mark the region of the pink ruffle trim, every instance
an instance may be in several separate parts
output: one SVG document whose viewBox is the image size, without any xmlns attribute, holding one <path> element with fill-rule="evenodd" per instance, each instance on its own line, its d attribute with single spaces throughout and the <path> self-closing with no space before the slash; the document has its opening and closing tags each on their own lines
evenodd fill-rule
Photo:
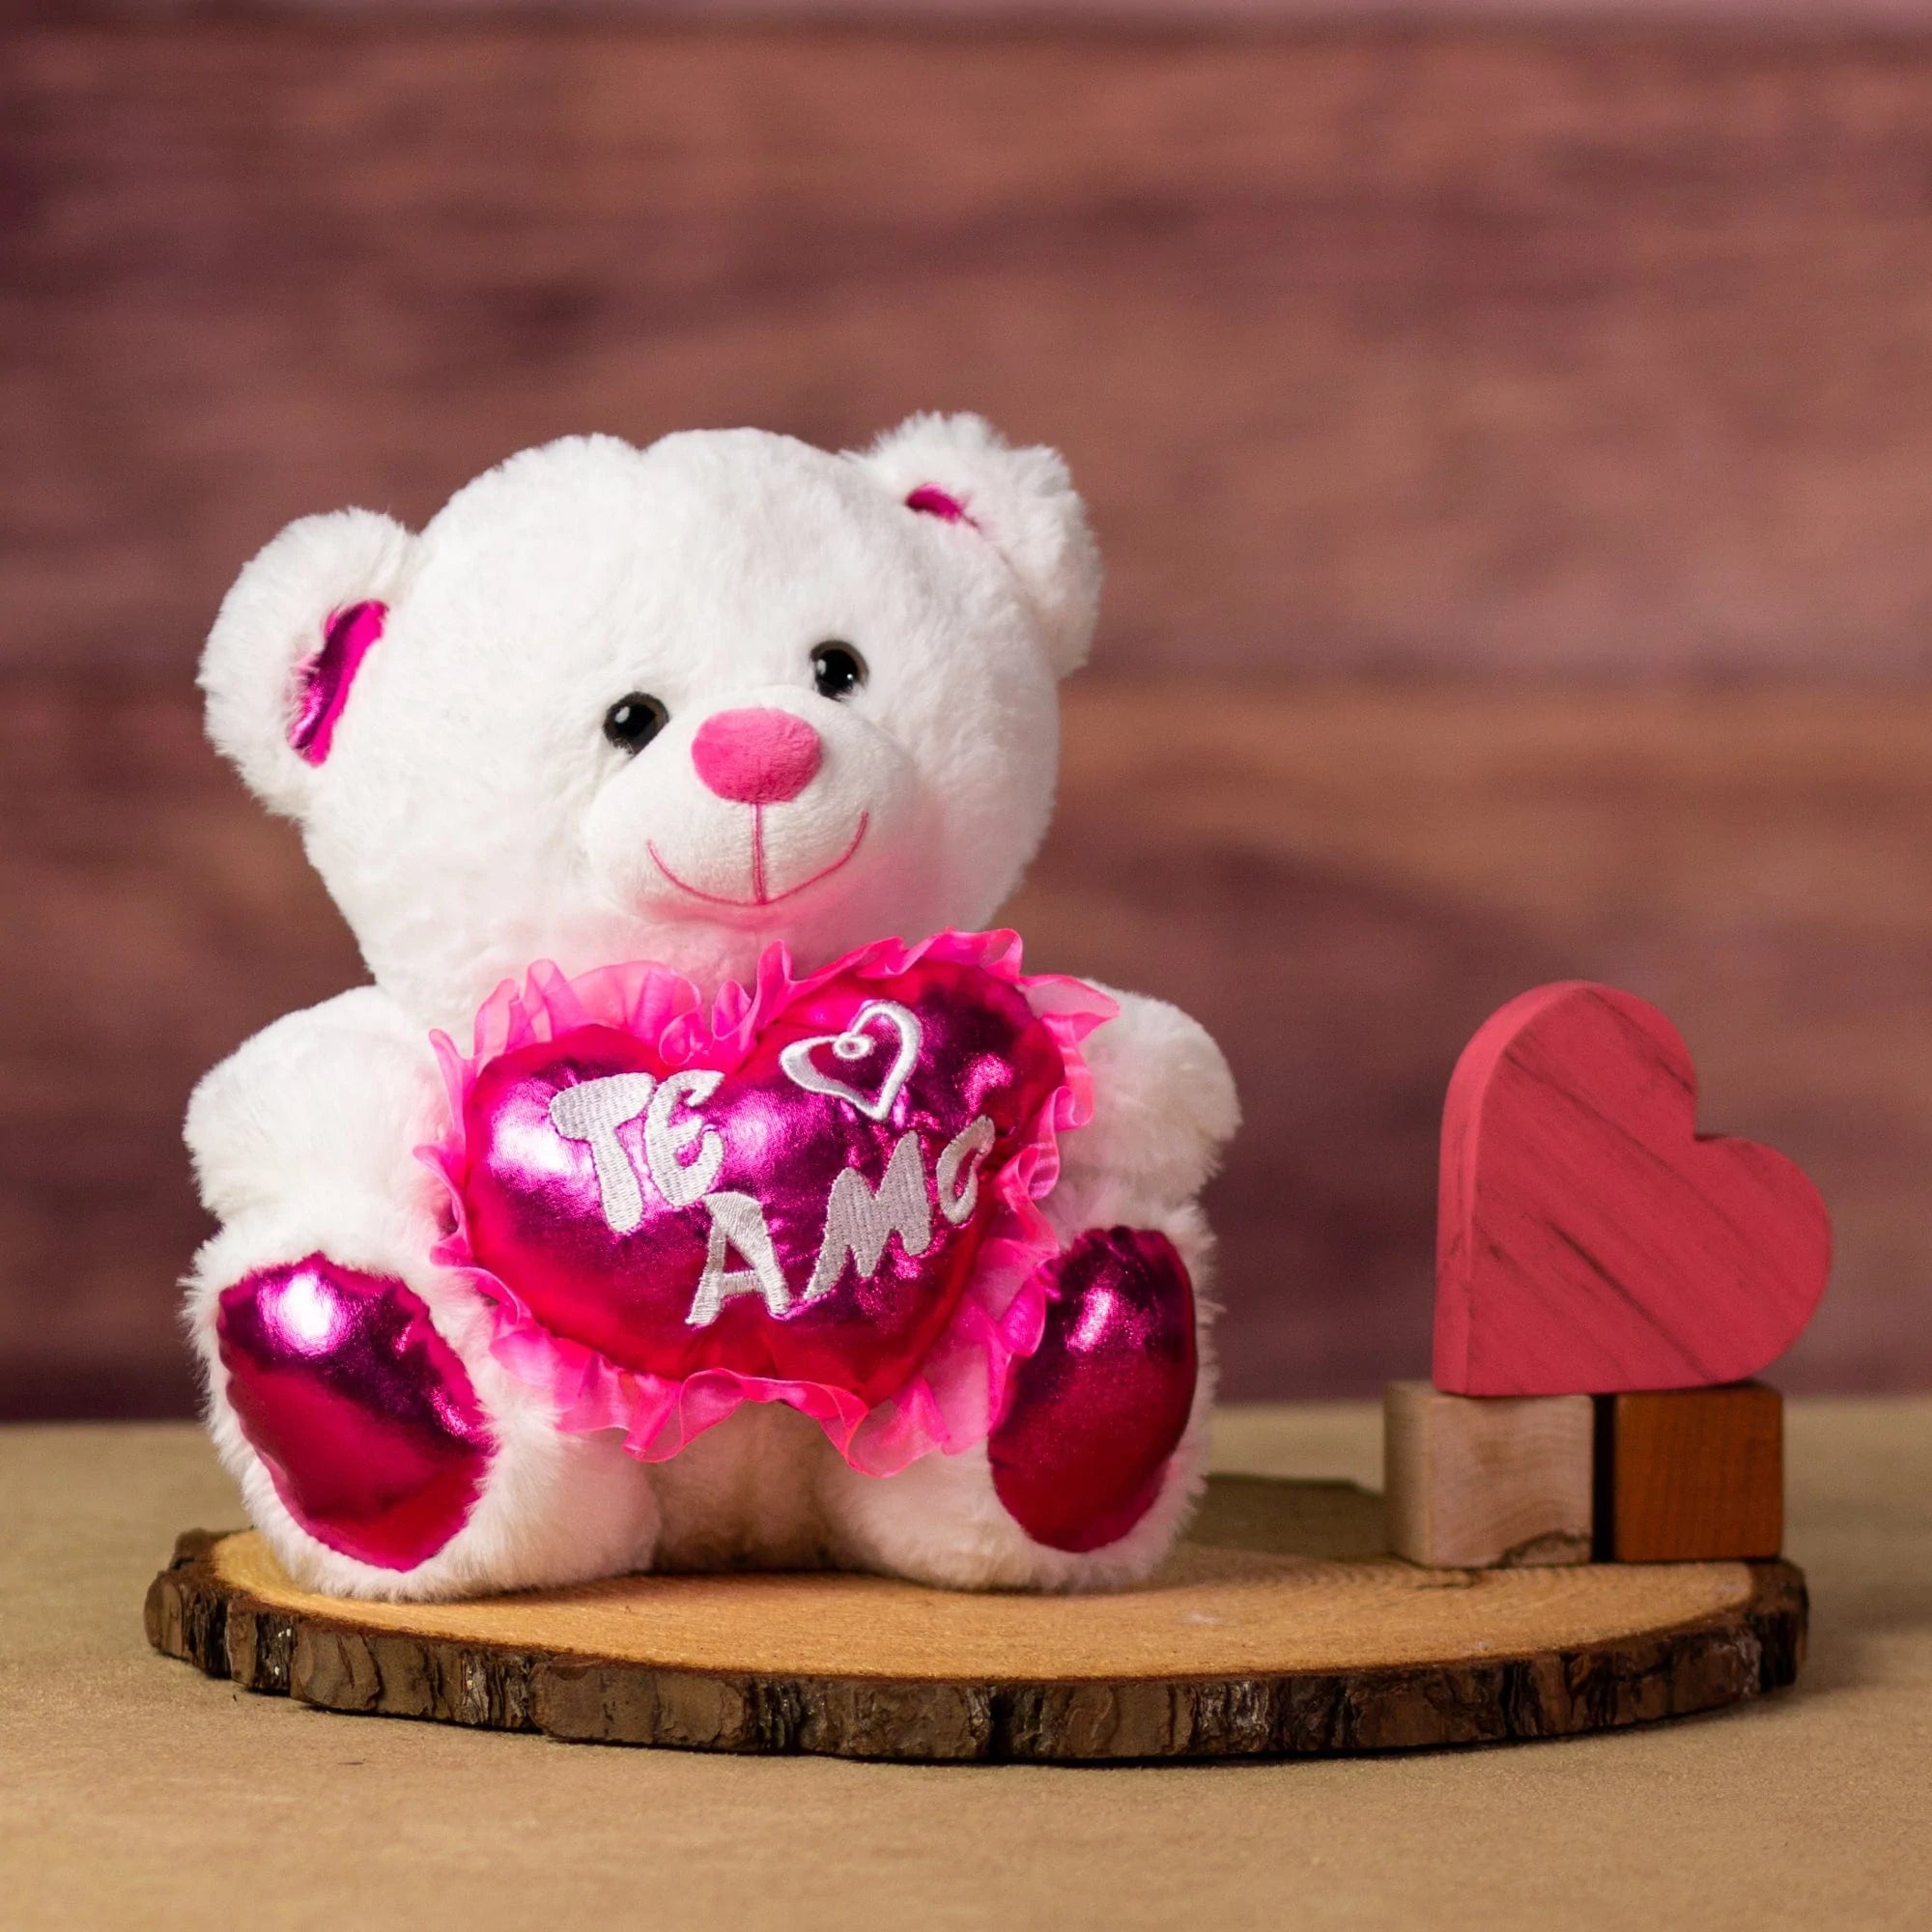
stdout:
<svg viewBox="0 0 1932 1932">
<path fill-rule="evenodd" d="M 442 1142 L 416 1151 L 449 1187 L 451 1226 L 432 1259 L 466 1274 L 494 1308 L 493 1352 L 518 1378 L 553 1394 L 567 1431 L 624 1430 L 626 1450 L 644 1461 L 665 1461 L 746 1402 L 782 1402 L 816 1420 L 848 1463 L 863 1473 L 888 1476 L 934 1450 L 955 1455 L 984 1439 L 999 1418 L 1012 1362 L 1037 1351 L 1043 1329 L 1048 1286 L 1041 1266 L 1059 1248 L 1039 1203 L 1059 1178 L 1058 1134 L 1092 1118 L 1092 1082 L 1078 1042 L 1119 1009 L 1105 994 L 1070 977 L 1022 975 L 1022 942 L 1014 932 L 964 933 L 949 930 L 920 943 L 881 939 L 798 980 L 782 944 L 766 949 L 751 989 L 727 980 L 706 1013 L 697 987 L 669 968 L 648 963 L 614 965 L 568 979 L 549 961 L 531 966 L 522 989 L 505 980 L 479 1010 L 469 1058 L 441 1032 L 432 1036 L 449 1096 L 451 1124 Z M 614 1363 L 600 1351 L 545 1329 L 503 1280 L 475 1261 L 464 1223 L 465 1106 L 482 1065 L 506 1052 L 593 1024 L 619 1028 L 654 1045 L 666 1064 L 732 1069 L 746 1059 L 763 1027 L 792 1003 L 838 977 L 892 979 L 923 958 L 979 967 L 1016 987 L 1057 1041 L 1066 1078 L 1038 1115 L 1033 1135 L 997 1177 L 996 1208 L 960 1303 L 918 1372 L 891 1400 L 868 1408 L 849 1392 L 817 1382 L 774 1379 L 711 1369 L 675 1380 Z"/>
</svg>

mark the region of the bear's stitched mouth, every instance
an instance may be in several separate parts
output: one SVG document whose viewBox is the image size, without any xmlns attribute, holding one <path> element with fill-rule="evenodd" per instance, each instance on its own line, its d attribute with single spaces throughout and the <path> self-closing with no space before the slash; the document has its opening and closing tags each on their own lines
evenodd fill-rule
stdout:
<svg viewBox="0 0 1932 1932">
<path fill-rule="evenodd" d="M 665 860 L 653 841 L 646 840 L 647 853 L 663 876 L 675 888 L 697 900 L 712 905 L 741 909 L 761 909 L 787 901 L 839 871 L 856 854 L 869 826 L 869 811 L 862 811 L 850 842 L 838 858 L 798 883 L 775 894 L 767 892 L 762 836 L 762 807 L 753 807 L 753 897 L 743 899 L 708 892 L 682 879 Z"/>
</svg>

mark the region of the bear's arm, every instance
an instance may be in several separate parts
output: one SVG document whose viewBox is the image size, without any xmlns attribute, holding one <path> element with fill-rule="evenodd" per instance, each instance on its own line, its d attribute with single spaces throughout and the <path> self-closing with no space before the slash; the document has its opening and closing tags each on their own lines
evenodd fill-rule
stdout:
<svg viewBox="0 0 1932 1932">
<path fill-rule="evenodd" d="M 1239 1108 L 1233 1078 L 1219 1046 L 1200 1024 L 1175 1007 L 1153 998 L 1101 988 L 1120 1004 L 1120 1014 L 1090 1035 L 1080 1047 L 1094 1079 L 1094 1116 L 1089 1123 L 1061 1135 L 1063 1175 L 1053 1198 L 1062 1208 L 1079 1204 L 1078 1219 L 1090 1225 L 1118 1218 L 1139 1220 L 1190 1202 L 1217 1167 L 1221 1150 L 1238 1125 Z"/>
<path fill-rule="evenodd" d="M 440 1077 L 425 1032 L 409 1020 L 388 995 L 374 986 L 359 988 L 273 1022 L 207 1074 L 191 1095 L 185 1132 L 203 1200 L 210 1212 L 228 1224 L 256 1209 L 309 1205 L 347 1195 L 415 1208 L 433 1203 L 440 1185 L 412 1151 L 440 1133 L 446 1107 Z"/>
</svg>

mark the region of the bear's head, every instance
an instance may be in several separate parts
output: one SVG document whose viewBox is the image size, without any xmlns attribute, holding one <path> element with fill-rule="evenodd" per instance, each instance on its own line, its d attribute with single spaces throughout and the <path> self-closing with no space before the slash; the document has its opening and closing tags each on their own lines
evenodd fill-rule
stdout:
<svg viewBox="0 0 1932 1932">
<path fill-rule="evenodd" d="M 547 957 L 570 972 L 631 959 L 658 959 L 706 983 L 746 975 L 766 944 L 783 939 L 803 971 L 872 939 L 982 925 L 1016 883 L 1050 816 L 1057 754 L 1057 680 L 1083 660 L 1097 606 L 1098 559 L 1063 463 L 1050 450 L 1009 448 L 978 417 L 916 417 L 863 455 L 833 455 L 762 431 L 680 434 L 640 449 L 610 437 L 570 439 L 518 455 L 463 489 L 418 536 L 369 511 L 348 511 L 298 521 L 248 565 L 223 604 L 202 664 L 211 736 L 267 804 L 299 822 L 309 855 L 354 930 L 374 977 L 425 1024 L 461 1027 L 496 983 Z"/>
</svg>

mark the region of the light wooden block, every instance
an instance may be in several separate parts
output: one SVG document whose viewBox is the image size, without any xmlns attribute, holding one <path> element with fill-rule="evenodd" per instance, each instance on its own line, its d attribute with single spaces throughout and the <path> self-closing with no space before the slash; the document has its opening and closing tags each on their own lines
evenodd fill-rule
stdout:
<svg viewBox="0 0 1932 1932">
<path fill-rule="evenodd" d="M 1781 1548 L 1783 1505 L 1782 1407 L 1778 1391 L 1756 1381 L 1713 1388 L 1619 1395 L 1600 1398 L 1600 1519 L 1604 1531 L 1599 1553 L 1622 1562 L 1774 1558 Z"/>
<path fill-rule="evenodd" d="M 1474 1398 L 1442 1393 L 1424 1380 L 1389 1383 L 1384 1402 L 1386 1511 L 1391 1547 L 1398 1555 L 1431 1567 L 1476 1568 L 1588 1562 L 1592 1548 L 1595 1412 L 1589 1396 Z"/>
</svg>

